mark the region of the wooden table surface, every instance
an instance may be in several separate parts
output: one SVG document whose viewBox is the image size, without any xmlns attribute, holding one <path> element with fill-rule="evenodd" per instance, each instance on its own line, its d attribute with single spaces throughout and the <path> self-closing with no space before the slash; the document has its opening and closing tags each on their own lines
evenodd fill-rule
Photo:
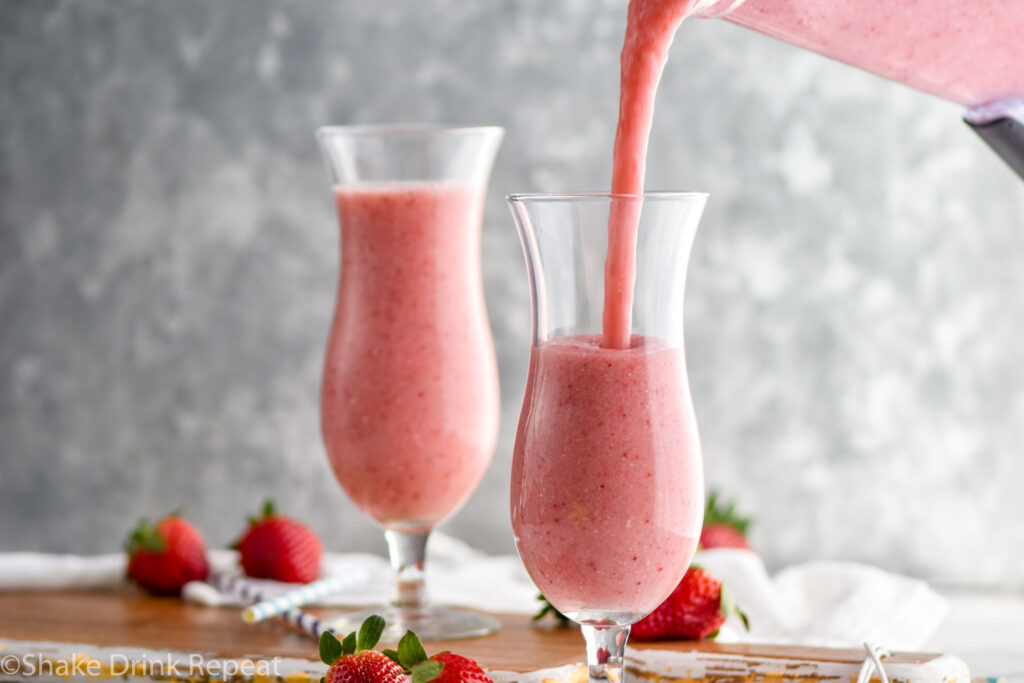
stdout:
<svg viewBox="0 0 1024 683">
<path fill-rule="evenodd" d="M 130 589 L 112 591 L 0 593 L 0 643 L 7 640 L 77 643 L 108 647 L 134 647 L 165 651 L 194 652 L 225 657 L 293 657 L 317 660 L 317 648 L 314 639 L 274 620 L 256 624 L 242 623 L 238 608 L 189 605 L 175 598 L 153 598 Z M 577 629 L 533 625 L 527 616 L 502 615 L 503 629 L 497 634 L 481 638 L 428 644 L 428 652 L 451 650 L 478 660 L 486 669 L 522 672 L 583 661 L 585 653 L 582 638 Z M 845 661 L 858 665 L 864 659 L 863 651 L 685 642 L 629 643 L 634 647 L 745 655 L 755 659 L 797 655 L 802 660 L 830 662 Z M 908 662 L 927 661 L 928 655 L 899 655 L 890 660 Z M 320 609 L 310 610 L 322 617 L 341 614 L 343 610 Z"/>
</svg>

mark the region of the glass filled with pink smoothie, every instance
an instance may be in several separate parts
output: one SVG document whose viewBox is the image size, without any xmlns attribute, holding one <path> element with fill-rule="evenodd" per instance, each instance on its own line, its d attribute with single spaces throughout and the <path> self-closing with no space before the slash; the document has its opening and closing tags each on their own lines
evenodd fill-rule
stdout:
<svg viewBox="0 0 1024 683">
<path fill-rule="evenodd" d="M 330 464 L 343 489 L 360 510 L 384 528 L 396 577 L 394 604 L 367 611 L 387 618 L 385 638 L 395 641 L 410 628 L 426 641 L 483 635 L 497 629 L 497 620 L 424 602 L 423 563 L 430 529 L 459 509 L 478 485 L 492 457 L 498 428 L 499 398 L 495 356 L 484 304 L 480 258 L 480 230 L 487 179 L 503 130 L 495 127 L 446 128 L 411 126 L 321 127 L 316 134 L 331 180 L 341 233 L 340 276 L 334 315 L 327 345 L 321 390 L 321 428 Z M 350 615 L 335 629 L 342 633 L 357 629 L 366 614 Z"/>
<path fill-rule="evenodd" d="M 687 377 L 683 339 L 683 312 L 686 272 L 691 245 L 707 196 L 699 193 L 649 193 L 630 195 L 511 195 L 508 200 L 524 247 L 533 298 L 533 339 L 527 385 L 515 442 L 511 482 L 511 517 L 517 548 L 531 578 L 554 607 L 581 624 L 591 654 L 604 651 L 599 667 L 619 665 L 629 626 L 656 608 L 678 585 L 696 549 L 704 510 L 703 471 L 697 427 Z M 633 220 L 633 278 L 625 344 L 609 344 L 603 333 L 606 316 L 605 284 L 610 218 L 627 214 Z"/>
</svg>

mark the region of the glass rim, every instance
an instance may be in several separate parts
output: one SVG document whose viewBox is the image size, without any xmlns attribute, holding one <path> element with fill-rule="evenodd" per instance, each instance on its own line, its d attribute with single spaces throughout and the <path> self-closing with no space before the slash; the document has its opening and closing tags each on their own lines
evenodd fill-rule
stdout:
<svg viewBox="0 0 1024 683">
<path fill-rule="evenodd" d="M 318 138 L 322 138 L 334 136 L 349 136 L 354 137 L 386 134 L 398 136 L 406 135 L 411 136 L 431 134 L 486 133 L 503 134 L 505 130 L 503 126 L 491 125 L 483 125 L 473 126 L 426 123 L 388 123 L 380 124 L 326 125 L 317 127 L 315 133 Z"/>
<path fill-rule="evenodd" d="M 596 191 L 587 191 L 583 192 L 535 193 L 514 193 L 506 195 L 506 201 L 518 203 L 550 201 L 552 202 L 567 201 L 622 199 L 660 200 L 666 200 L 710 197 L 710 193 L 699 191 L 648 191 L 636 194 L 628 193 L 616 193 Z"/>
</svg>

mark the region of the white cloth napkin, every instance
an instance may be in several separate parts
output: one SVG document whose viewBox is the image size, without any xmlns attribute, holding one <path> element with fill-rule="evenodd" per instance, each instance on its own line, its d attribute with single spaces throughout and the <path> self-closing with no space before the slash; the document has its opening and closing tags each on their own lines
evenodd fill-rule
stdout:
<svg viewBox="0 0 1024 683">
<path fill-rule="evenodd" d="M 923 581 L 891 573 L 867 565 L 845 562 L 813 562 L 790 567 L 770 578 L 758 554 L 745 550 L 716 549 L 700 552 L 694 561 L 722 580 L 750 620 L 750 632 L 745 631 L 734 617 L 722 629 L 720 640 L 727 642 L 751 642 L 860 648 L 865 641 L 893 650 L 912 650 L 922 647 L 941 624 L 949 610 L 949 601 L 934 591 Z"/>
<path fill-rule="evenodd" d="M 126 569 L 126 556 L 122 553 L 86 556 L 15 552 L 0 554 L 0 590 L 48 590 L 105 587 L 118 584 L 124 578 Z"/>
<path fill-rule="evenodd" d="M 717 549 L 700 553 L 694 561 L 725 582 L 751 621 L 749 633 L 733 618 L 722 628 L 721 641 L 859 647 L 867 640 L 890 649 L 919 649 L 940 625 L 948 610 L 948 601 L 928 587 L 924 582 L 855 563 L 819 562 L 791 566 L 771 578 L 759 556 L 750 551 Z M 502 613 L 532 614 L 537 610 L 536 589 L 515 555 L 489 556 L 454 538 L 435 532 L 427 549 L 427 587 L 432 601 Z M 23 553 L 0 554 L 0 590 L 112 587 L 124 581 L 125 559 L 123 553 L 88 557 Z M 391 592 L 391 571 L 387 560 L 373 554 L 326 554 L 322 574 L 332 576 L 357 573 L 370 577 L 351 591 L 320 600 L 316 604 L 361 607 L 388 602 Z M 241 605 L 241 600 L 204 583 L 194 582 L 186 587 L 184 599 L 206 605 Z M 218 572 L 239 573 L 237 554 L 230 550 L 210 550 L 211 569 Z M 296 586 L 264 580 L 259 585 L 270 597 Z"/>
</svg>

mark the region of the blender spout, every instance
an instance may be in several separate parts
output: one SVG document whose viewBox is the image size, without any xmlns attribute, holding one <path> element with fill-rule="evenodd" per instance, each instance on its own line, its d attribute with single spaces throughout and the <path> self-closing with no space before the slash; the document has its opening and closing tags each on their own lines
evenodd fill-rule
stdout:
<svg viewBox="0 0 1024 683">
<path fill-rule="evenodd" d="M 965 113 L 964 121 L 1024 180 L 1024 98 L 1000 102 L 990 105 L 970 109 Z"/>
</svg>

